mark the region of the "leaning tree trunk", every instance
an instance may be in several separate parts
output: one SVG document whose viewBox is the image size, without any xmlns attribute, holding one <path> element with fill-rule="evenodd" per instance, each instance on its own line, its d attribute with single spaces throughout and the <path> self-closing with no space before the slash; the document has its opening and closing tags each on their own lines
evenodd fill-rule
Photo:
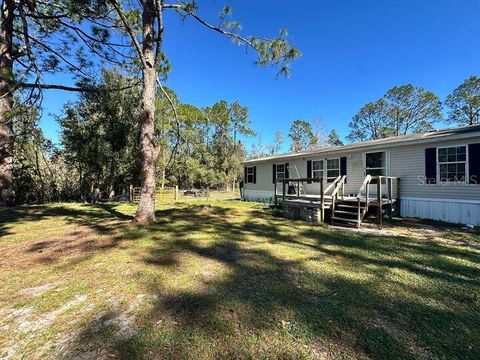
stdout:
<svg viewBox="0 0 480 360">
<path fill-rule="evenodd" d="M 155 200 L 156 178 L 156 165 L 159 153 L 158 149 L 155 143 L 155 128 L 154 124 L 155 106 L 155 87 L 157 75 L 157 70 L 154 66 L 154 25 L 156 13 L 154 0 L 143 0 L 143 13 L 142 17 L 143 27 L 143 56 L 146 65 L 143 68 L 142 111 L 140 117 L 140 140 L 142 160 L 141 177 L 141 191 L 140 200 L 135 217 L 135 221 L 144 223 L 155 221 Z"/>
<path fill-rule="evenodd" d="M 13 155 L 14 139 L 12 114 L 13 100 L 13 58 L 12 54 L 13 50 L 13 24 L 14 0 L 3 0 L 1 10 L 0 41 L 0 206 L 13 206 L 14 202 L 13 179 Z"/>
</svg>

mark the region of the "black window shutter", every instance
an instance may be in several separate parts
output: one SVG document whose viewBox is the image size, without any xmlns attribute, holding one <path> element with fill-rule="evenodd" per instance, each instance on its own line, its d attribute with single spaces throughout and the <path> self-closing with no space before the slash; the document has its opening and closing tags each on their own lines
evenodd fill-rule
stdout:
<svg viewBox="0 0 480 360">
<path fill-rule="evenodd" d="M 347 175 L 347 158 L 345 157 L 341 157 L 340 160 L 340 175 L 342 176 Z M 347 181 L 347 177 L 345 180 L 345 184 Z"/>
<path fill-rule="evenodd" d="M 307 162 L 307 178 L 309 178 L 309 179 L 313 177 L 312 174 L 312 162 L 313 161 L 309 160 Z M 308 182 L 307 180 L 307 183 L 311 183 L 313 182 L 309 180 Z"/>
<path fill-rule="evenodd" d="M 275 183 L 276 179 L 276 164 L 273 164 L 272 169 L 272 182 Z"/>
<path fill-rule="evenodd" d="M 247 167 L 244 167 L 244 183 L 247 184 L 248 182 L 247 171 Z"/>
<path fill-rule="evenodd" d="M 256 166 L 254 166 L 253 169 L 253 184 L 256 184 Z"/>
<path fill-rule="evenodd" d="M 437 180 L 437 149 L 435 148 L 428 148 L 426 149 L 425 150 L 425 169 L 426 183 L 429 184 L 436 184 Z"/>
<path fill-rule="evenodd" d="M 288 179 L 290 178 L 289 173 L 289 163 L 285 163 L 285 178 Z"/>
<path fill-rule="evenodd" d="M 469 147 L 469 183 L 472 184 L 480 185 L 480 143 L 475 143 L 477 144 L 470 144 Z"/>
</svg>

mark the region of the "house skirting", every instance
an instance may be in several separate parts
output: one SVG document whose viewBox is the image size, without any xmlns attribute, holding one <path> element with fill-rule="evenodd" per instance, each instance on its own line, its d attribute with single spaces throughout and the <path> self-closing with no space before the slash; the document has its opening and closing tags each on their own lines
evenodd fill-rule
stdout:
<svg viewBox="0 0 480 360">
<path fill-rule="evenodd" d="M 444 199 L 421 198 L 405 197 L 401 197 L 401 216 L 442 221 L 470 225 L 480 226 L 480 201 L 470 200 Z"/>
<path fill-rule="evenodd" d="M 273 191 L 252 190 L 245 189 L 244 192 L 244 200 L 249 201 L 256 201 L 261 202 L 272 203 L 274 202 Z"/>
</svg>

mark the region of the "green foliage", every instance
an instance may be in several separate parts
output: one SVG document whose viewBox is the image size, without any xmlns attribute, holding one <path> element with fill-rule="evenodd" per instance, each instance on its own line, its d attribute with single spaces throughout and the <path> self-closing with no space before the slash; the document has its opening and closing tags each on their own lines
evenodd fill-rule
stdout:
<svg viewBox="0 0 480 360">
<path fill-rule="evenodd" d="M 327 143 L 327 145 L 332 146 L 343 146 L 344 144 L 340 138 L 339 137 L 335 130 L 331 130 L 328 136 Z"/>
<path fill-rule="evenodd" d="M 76 169 L 67 163 L 64 156 L 49 140 L 44 137 L 42 132 L 38 125 L 39 115 L 37 109 L 20 104 L 16 108 L 13 118 L 14 130 L 17 135 L 14 142 L 15 150 L 14 166 L 13 170 L 14 178 L 13 184 L 16 195 L 16 204 L 25 204 L 42 203 L 63 200 L 76 200 L 75 185 L 71 180 L 75 175 Z"/>
<path fill-rule="evenodd" d="M 77 183 L 83 198 L 88 198 L 93 188 L 99 188 L 109 195 L 112 190 L 116 193 L 126 192 L 130 183 L 134 183 L 138 175 L 140 158 L 139 154 L 137 137 L 138 130 L 136 120 L 138 115 L 140 99 L 140 92 L 138 88 L 133 88 L 120 92 L 112 92 L 88 93 L 82 94 L 76 102 L 67 104 L 64 111 L 65 115 L 59 119 L 62 130 L 61 136 L 66 158 L 70 165 L 76 167 L 78 174 Z M 123 87 L 130 79 L 123 77 L 117 72 L 104 71 L 101 87 Z"/>
<path fill-rule="evenodd" d="M 448 119 L 449 123 L 454 123 L 458 125 L 471 125 L 480 124 L 480 77 L 474 76 L 470 76 L 448 96 L 445 102 L 450 109 Z"/>
<path fill-rule="evenodd" d="M 255 37 L 250 37 L 249 40 L 258 53 L 258 59 L 255 63 L 261 67 L 274 66 L 279 68 L 277 75 L 283 75 L 287 77 L 290 75 L 290 63 L 297 58 L 301 56 L 301 52 L 297 49 L 291 46 L 287 40 L 288 33 L 286 29 L 281 29 L 278 37 L 273 39 L 266 39 Z"/>
<path fill-rule="evenodd" d="M 296 152 L 304 151 L 308 149 L 316 144 L 318 140 L 317 136 L 313 132 L 311 124 L 306 121 L 302 120 L 295 120 L 291 126 L 288 135 L 291 140 L 291 151 Z"/>
<path fill-rule="evenodd" d="M 441 120 L 442 116 L 441 111 L 442 105 L 438 97 L 431 92 L 419 87 L 415 87 L 410 84 L 391 88 L 381 99 L 367 104 L 360 109 L 359 113 L 355 115 L 349 125 L 350 129 L 350 134 L 346 137 L 351 141 L 362 141 L 373 140 L 383 138 L 390 136 L 397 136 L 429 131 L 433 128 L 433 124 Z"/>
<path fill-rule="evenodd" d="M 248 109 L 237 102 L 230 104 L 223 100 L 206 109 L 198 109 L 191 105 L 180 105 L 179 110 L 179 116 L 181 120 L 181 142 L 171 168 L 166 170 L 170 182 L 177 184 L 184 188 L 193 187 L 228 188 L 237 186 L 243 175 L 243 168 L 242 163 L 245 156 L 245 151 L 237 136 L 249 136 L 253 134 L 248 117 Z"/>
<path fill-rule="evenodd" d="M 355 115 L 349 125 L 350 129 L 350 133 L 347 137 L 348 140 L 354 142 L 359 142 L 383 138 L 388 136 L 388 126 L 389 122 L 388 117 L 388 107 L 386 102 L 384 99 L 380 99 L 375 102 L 366 104 L 360 109 L 359 113 Z"/>
<path fill-rule="evenodd" d="M 435 94 L 420 87 L 415 87 L 409 84 L 392 88 L 386 93 L 384 97 L 387 102 L 388 109 L 389 125 L 392 128 L 394 136 L 405 135 L 412 133 L 424 132 L 433 129 L 433 124 L 442 119 L 441 110 L 442 106 L 440 101 Z"/>
</svg>

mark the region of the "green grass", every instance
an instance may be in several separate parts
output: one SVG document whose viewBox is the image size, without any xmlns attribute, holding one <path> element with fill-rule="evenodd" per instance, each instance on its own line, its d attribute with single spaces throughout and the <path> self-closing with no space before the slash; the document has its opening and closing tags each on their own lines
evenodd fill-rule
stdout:
<svg viewBox="0 0 480 360">
<path fill-rule="evenodd" d="M 148 226 L 132 225 L 130 220 L 136 208 L 132 204 L 112 205 L 59 204 L 25 207 L 0 213 L 0 358 L 195 358 L 306 358 L 477 359 L 480 352 L 480 251 L 478 235 L 466 233 L 457 228 L 442 228 L 435 236 L 421 237 L 422 231 L 400 221 L 388 226 L 391 235 L 354 232 L 282 219 L 259 204 L 236 201 L 195 201 L 159 205 L 157 223 Z"/>
</svg>

